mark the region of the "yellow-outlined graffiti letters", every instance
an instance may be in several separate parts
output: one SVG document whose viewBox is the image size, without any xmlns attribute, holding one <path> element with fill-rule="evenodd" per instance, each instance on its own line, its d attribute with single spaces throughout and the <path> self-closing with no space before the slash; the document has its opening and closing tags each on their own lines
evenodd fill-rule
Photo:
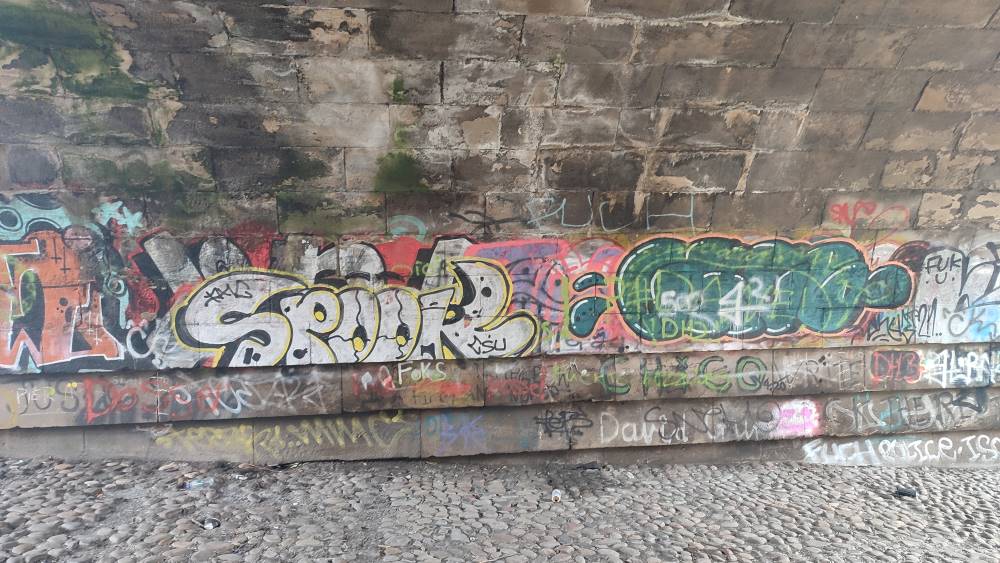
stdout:
<svg viewBox="0 0 1000 563">
<path fill-rule="evenodd" d="M 392 285 L 376 289 L 363 284 L 338 287 L 313 283 L 293 274 L 260 269 L 230 270 L 208 278 L 187 296 L 172 316 L 176 337 L 186 346 L 200 351 L 215 351 L 215 366 L 236 367 L 398 361 L 410 359 L 511 357 L 529 354 L 538 346 L 539 322 L 527 311 L 509 311 L 513 289 L 505 268 L 495 262 L 473 258 L 450 260 L 447 267 L 449 280 L 435 289 L 420 291 L 409 287 Z"/>
</svg>

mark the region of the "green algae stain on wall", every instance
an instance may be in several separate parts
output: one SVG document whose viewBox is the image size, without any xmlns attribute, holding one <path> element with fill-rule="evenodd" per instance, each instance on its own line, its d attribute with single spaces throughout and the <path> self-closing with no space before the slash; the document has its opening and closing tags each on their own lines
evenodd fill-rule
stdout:
<svg viewBox="0 0 1000 563">
<path fill-rule="evenodd" d="M 129 77 L 120 67 L 122 61 L 116 52 L 113 38 L 90 17 L 32 4 L 0 4 L 0 41 L 19 49 L 18 64 L 28 68 L 36 68 L 52 62 L 57 78 L 66 91 L 85 97 L 104 97 L 134 99 L 144 98 L 149 92 L 148 86 Z"/>
<path fill-rule="evenodd" d="M 375 192 L 384 193 L 397 193 L 425 191 L 429 189 L 423 178 L 423 169 L 418 160 L 406 152 L 395 151 L 378 158 L 378 167 L 374 181 Z"/>
</svg>

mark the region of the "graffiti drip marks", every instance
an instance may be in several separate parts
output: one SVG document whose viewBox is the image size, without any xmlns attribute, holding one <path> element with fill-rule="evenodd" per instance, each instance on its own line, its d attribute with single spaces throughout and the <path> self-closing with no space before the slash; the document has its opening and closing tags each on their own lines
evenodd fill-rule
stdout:
<svg viewBox="0 0 1000 563">
<path fill-rule="evenodd" d="M 377 290 L 367 285 L 336 288 L 321 284 L 312 284 L 292 274 L 261 270 L 231 270 L 208 279 L 189 295 L 174 315 L 175 332 L 182 343 L 192 348 L 216 351 L 216 365 L 234 367 L 347 363 L 417 359 L 485 358 L 519 356 L 534 350 L 538 339 L 538 320 L 526 311 L 510 311 L 511 283 L 502 266 L 483 259 L 460 259 L 448 261 L 449 279 L 435 289 L 420 291 L 405 286 L 388 286 Z"/>
<path fill-rule="evenodd" d="M 817 334 L 836 334 L 852 327 L 866 309 L 893 309 L 908 303 L 913 285 L 910 272 L 901 264 L 889 263 L 872 270 L 861 251 L 852 241 L 833 239 L 815 243 L 774 239 L 747 245 L 738 239 L 712 236 L 688 241 L 670 236 L 651 239 L 629 251 L 618 267 L 614 298 L 624 323 L 641 338 L 661 342 L 685 338 L 698 339 L 781 337 L 804 331 Z M 574 303 L 572 331 L 579 337 L 588 334 L 606 305 L 597 305 L 594 297 Z"/>
</svg>

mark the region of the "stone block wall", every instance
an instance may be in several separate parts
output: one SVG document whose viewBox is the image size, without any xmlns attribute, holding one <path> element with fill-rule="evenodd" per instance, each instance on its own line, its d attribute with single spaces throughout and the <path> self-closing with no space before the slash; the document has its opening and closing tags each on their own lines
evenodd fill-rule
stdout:
<svg viewBox="0 0 1000 563">
<path fill-rule="evenodd" d="M 0 450 L 10 455 L 123 456 L 256 461 L 458 456 L 664 446 L 670 459 L 797 459 L 827 463 L 991 463 L 1000 455 L 1000 347 L 1000 303 L 994 295 L 1000 278 L 1000 0 L 405 0 L 146 0 L 5 0 L 0 3 Z"/>
</svg>

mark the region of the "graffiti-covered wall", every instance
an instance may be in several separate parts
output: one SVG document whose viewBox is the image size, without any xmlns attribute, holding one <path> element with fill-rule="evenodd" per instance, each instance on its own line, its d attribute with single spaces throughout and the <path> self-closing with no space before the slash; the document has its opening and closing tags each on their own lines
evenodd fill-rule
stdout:
<svg viewBox="0 0 1000 563">
<path fill-rule="evenodd" d="M 631 446 L 740 447 L 755 454 L 825 463 L 982 463 L 1000 459 L 1000 348 L 1000 202 L 998 176 L 1000 0 L 969 1 L 959 10 L 924 1 L 615 1 L 448 0 L 328 2 L 5 0 L 0 5 L 0 442 L 5 452 L 280 461 L 435 456 L 607 449 Z"/>
</svg>

